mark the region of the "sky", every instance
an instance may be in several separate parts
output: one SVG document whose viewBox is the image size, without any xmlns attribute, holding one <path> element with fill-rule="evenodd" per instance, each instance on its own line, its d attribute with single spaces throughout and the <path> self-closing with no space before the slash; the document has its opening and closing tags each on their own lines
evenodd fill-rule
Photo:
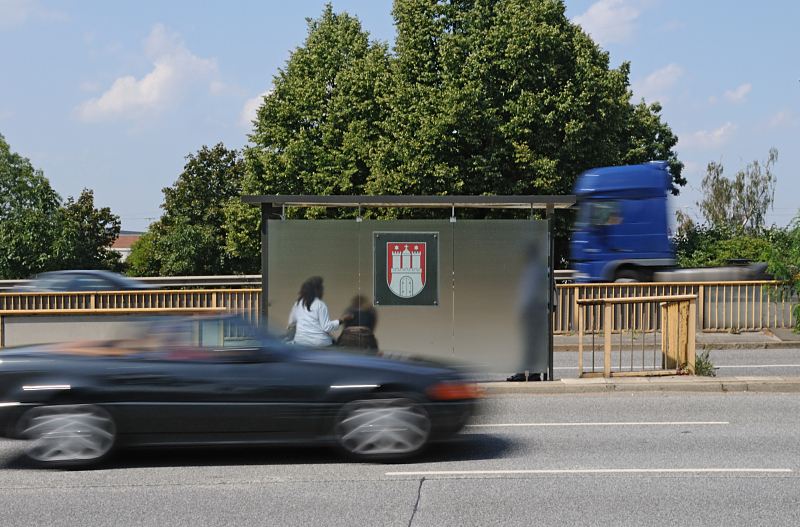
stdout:
<svg viewBox="0 0 800 527">
<path fill-rule="evenodd" d="M 171 185 L 181 172 L 187 155 L 222 141 L 229 149 L 245 147 L 260 96 L 270 89 L 273 77 L 307 35 L 306 17 L 319 17 L 326 2 L 315 0 L 190 1 L 0 0 L 0 131 L 13 150 L 27 157 L 45 174 L 62 197 L 77 196 L 83 188 L 94 189 L 96 206 L 108 206 L 121 217 L 124 230 L 143 230 L 161 214 L 162 188 Z M 800 17 L 800 3 L 795 0 L 766 0 L 760 3 L 719 0 L 566 0 L 567 14 L 610 53 L 612 67 L 630 61 L 634 100 L 661 101 L 664 118 L 680 139 L 677 150 L 689 182 L 672 204 L 696 216 L 702 178 L 709 161 L 721 162 L 730 176 L 751 161 L 766 159 L 770 146 L 778 149 L 776 198 L 767 221 L 785 226 L 800 209 L 800 179 L 795 168 L 800 164 L 800 58 L 796 24 Z M 331 0 L 334 9 L 356 15 L 374 40 L 393 42 L 394 32 L 390 0 Z"/>
</svg>

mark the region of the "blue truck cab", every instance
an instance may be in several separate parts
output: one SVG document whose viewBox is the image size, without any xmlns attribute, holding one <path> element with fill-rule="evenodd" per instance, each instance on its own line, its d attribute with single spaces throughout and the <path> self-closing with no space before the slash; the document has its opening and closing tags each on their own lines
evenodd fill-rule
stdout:
<svg viewBox="0 0 800 527">
<path fill-rule="evenodd" d="M 651 281 L 654 272 L 675 266 L 675 254 L 669 238 L 668 195 L 672 178 L 666 162 L 659 161 L 636 165 L 590 169 L 578 176 L 575 187 L 578 207 L 578 214 L 571 241 L 571 261 L 576 272 L 575 281 L 583 282 Z"/>
</svg>

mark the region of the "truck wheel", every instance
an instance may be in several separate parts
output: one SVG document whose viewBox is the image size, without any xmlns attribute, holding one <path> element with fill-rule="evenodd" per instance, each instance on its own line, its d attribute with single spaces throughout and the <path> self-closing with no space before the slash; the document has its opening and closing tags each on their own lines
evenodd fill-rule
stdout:
<svg viewBox="0 0 800 527">
<path fill-rule="evenodd" d="M 643 277 L 641 273 L 633 269 L 623 269 L 616 272 L 614 282 L 617 283 L 632 283 L 639 282 L 643 281 Z"/>
</svg>

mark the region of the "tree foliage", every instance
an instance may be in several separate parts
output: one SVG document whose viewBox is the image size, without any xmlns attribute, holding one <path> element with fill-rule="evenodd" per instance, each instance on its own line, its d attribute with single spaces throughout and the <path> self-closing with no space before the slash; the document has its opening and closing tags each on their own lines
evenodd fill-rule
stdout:
<svg viewBox="0 0 800 527">
<path fill-rule="evenodd" d="M 9 279 L 23 278 L 49 268 L 52 261 L 51 251 L 57 232 L 56 226 L 60 199 L 40 170 L 36 170 L 29 160 L 12 151 L 2 135 L 0 135 L 0 278 Z"/>
<path fill-rule="evenodd" d="M 60 209 L 60 228 L 53 246 L 53 256 L 59 267 L 69 269 L 102 269 L 119 270 L 121 266 L 121 255 L 110 248 L 119 235 L 121 223 L 119 217 L 113 214 L 109 207 L 95 208 L 93 191 L 84 188 L 77 200 L 70 196 Z"/>
<path fill-rule="evenodd" d="M 721 229 L 711 228 L 705 225 L 688 224 L 679 229 L 673 240 L 675 245 L 676 257 L 679 266 L 686 268 L 723 266 L 734 260 L 748 260 L 754 262 L 769 262 L 773 257 L 775 244 L 779 244 L 783 242 L 786 236 L 786 230 L 778 227 L 763 230 L 757 234 L 750 234 Z"/>
<path fill-rule="evenodd" d="M 769 260 L 769 272 L 777 279 L 785 281 L 788 285 L 788 289 L 785 293 L 794 297 L 789 299 L 795 303 L 793 307 L 796 333 L 800 331 L 800 211 L 786 230 L 784 230 L 784 235 L 771 243 L 771 252 Z"/>
<path fill-rule="evenodd" d="M 715 162 L 709 163 L 702 184 L 703 198 L 697 203 L 702 216 L 699 223 L 682 211 L 676 212 L 678 228 L 674 239 L 678 263 L 683 267 L 703 267 L 724 265 L 731 260 L 749 260 L 759 262 L 770 262 L 776 258 L 775 247 L 782 246 L 786 239 L 788 230 L 778 227 L 766 227 L 765 216 L 773 202 L 776 179 L 773 168 L 778 156 L 777 149 L 771 148 L 767 160 L 762 164 L 755 160 L 736 173 L 733 179 L 725 178 L 723 164 Z"/>
<path fill-rule="evenodd" d="M 774 198 L 776 179 L 772 169 L 778 158 L 778 149 L 771 148 L 766 161 L 762 164 L 756 160 L 737 172 L 732 180 L 724 177 L 724 166 L 720 163 L 712 162 L 708 164 L 706 174 L 702 182 L 703 199 L 697 203 L 706 222 L 711 228 L 754 233 L 760 231 L 765 225 L 766 212 L 771 208 Z"/>
<path fill-rule="evenodd" d="M 629 64 L 612 70 L 607 54 L 566 17 L 563 2 L 521 0 L 454 2 L 427 0 L 396 0 L 394 7 L 397 37 L 389 88 L 389 112 L 367 190 L 375 194 L 563 194 L 571 191 L 576 175 L 589 167 L 648 161 L 655 157 L 676 160 L 672 148 L 678 140 L 660 120 L 658 105 L 630 104 Z M 679 184 L 681 165 L 676 163 L 674 173 Z"/>
<path fill-rule="evenodd" d="M 12 151 L 4 137 L 0 134 L 0 279 L 21 279 L 43 271 L 74 268 L 93 269 L 116 269 L 119 264 L 119 255 L 109 249 L 119 234 L 120 220 L 107 208 L 95 209 L 92 191 L 84 190 L 77 200 L 72 198 L 63 203 L 41 170 L 35 169 L 30 160 Z"/>
<path fill-rule="evenodd" d="M 128 260 L 130 273 L 139 276 L 162 275 L 183 275 L 226 274 L 240 272 L 247 265 L 226 253 L 226 235 L 223 225 L 225 219 L 224 208 L 228 201 L 240 198 L 244 163 L 237 150 L 230 150 L 220 143 L 211 148 L 204 146 L 195 154 L 189 154 L 183 171 L 173 185 L 164 189 L 163 215 L 133 247 Z"/>
<path fill-rule="evenodd" d="M 568 194 L 578 173 L 592 167 L 666 159 L 671 162 L 675 188 L 686 183 L 673 148 L 678 140 L 661 117 L 659 104 L 631 103 L 628 63 L 611 69 L 608 56 L 579 27 L 568 20 L 561 0 L 395 0 L 393 12 L 398 33 L 391 54 L 385 44 L 371 42 L 356 18 L 326 8 L 319 19 L 309 21 L 308 36 L 273 80 L 273 87 L 258 112 L 246 157 L 247 172 L 242 189 L 250 194 Z M 226 209 L 229 251 L 242 257 L 257 254 L 258 211 L 233 203 Z M 313 217 L 334 212 L 312 210 L 292 213 Z"/>
</svg>

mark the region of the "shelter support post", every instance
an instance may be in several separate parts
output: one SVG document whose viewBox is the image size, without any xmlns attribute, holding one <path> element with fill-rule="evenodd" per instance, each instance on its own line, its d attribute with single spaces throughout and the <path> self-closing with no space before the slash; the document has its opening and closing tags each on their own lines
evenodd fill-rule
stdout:
<svg viewBox="0 0 800 527">
<path fill-rule="evenodd" d="M 273 207 L 270 202 L 261 203 L 261 224 L 260 228 L 261 248 L 261 270 L 262 274 L 261 291 L 261 321 L 266 328 L 269 312 L 269 262 L 268 247 L 269 225 L 269 220 Z"/>
<path fill-rule="evenodd" d="M 554 380 L 554 358 L 553 353 L 554 349 L 553 334 L 553 323 L 555 316 L 555 269 L 554 246 L 553 234 L 554 232 L 554 207 L 551 203 L 546 205 L 546 217 L 548 224 L 548 309 L 548 365 L 547 380 Z"/>
</svg>

